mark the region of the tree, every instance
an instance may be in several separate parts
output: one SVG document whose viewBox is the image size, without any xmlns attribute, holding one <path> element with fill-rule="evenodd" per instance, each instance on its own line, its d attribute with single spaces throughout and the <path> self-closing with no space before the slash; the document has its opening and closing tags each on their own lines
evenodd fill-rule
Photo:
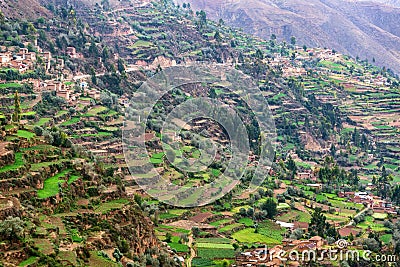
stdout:
<svg viewBox="0 0 400 267">
<path fill-rule="evenodd" d="M 262 51 L 259 49 L 258 48 L 255 55 L 257 59 L 263 60 L 264 56 Z"/>
<path fill-rule="evenodd" d="M 15 241 L 17 241 L 24 236 L 24 222 L 18 217 L 13 217 L 9 216 L 11 217 L 7 217 L 4 221 L 0 222 L 0 235 L 2 238 L 2 240 L 10 240 L 11 243 Z"/>
<path fill-rule="evenodd" d="M 367 249 L 374 252 L 378 252 L 380 249 L 380 245 L 378 241 L 376 239 L 372 238 L 366 238 L 365 240 L 364 238 L 363 244 L 365 247 Z"/>
<path fill-rule="evenodd" d="M 295 46 L 296 44 L 296 37 L 292 36 L 291 39 L 291 45 Z"/>
<path fill-rule="evenodd" d="M 97 83 L 97 79 L 95 71 L 93 67 L 92 66 L 90 70 L 91 78 L 92 83 L 96 85 Z"/>
<path fill-rule="evenodd" d="M 115 248 L 114 252 L 113 253 L 113 257 L 115 258 L 116 262 L 120 262 L 120 260 L 121 260 L 123 256 L 121 252 L 120 252 L 118 248 Z"/>
<path fill-rule="evenodd" d="M 2 11 L 0 9 L 0 25 L 3 25 L 5 21 L 5 17 Z"/>
<path fill-rule="evenodd" d="M 198 18 L 199 16 L 199 20 L 198 24 L 200 29 L 203 29 L 207 24 L 207 16 L 205 11 L 203 10 L 199 11 L 201 12 L 197 12 Z"/>
<path fill-rule="evenodd" d="M 242 53 L 240 52 L 239 56 L 238 57 L 238 62 L 240 63 L 244 63 L 244 57 Z"/>
<path fill-rule="evenodd" d="M 297 173 L 297 166 L 291 155 L 289 155 L 289 158 L 286 164 L 286 168 L 291 172 L 290 175 L 292 177 L 290 177 L 292 180 Z"/>
<path fill-rule="evenodd" d="M 43 135 L 43 131 L 44 131 L 42 127 L 38 126 L 35 126 L 33 130 L 34 130 L 34 131 L 37 136 L 41 136 Z"/>
<path fill-rule="evenodd" d="M 338 234 L 336 229 L 333 227 L 327 222 L 326 223 L 326 218 L 324 214 L 323 215 L 322 210 L 320 207 L 316 207 L 312 215 L 308 230 L 311 236 L 313 236 L 317 235 L 323 237 L 329 236 L 332 237 L 337 238 Z"/>
<path fill-rule="evenodd" d="M 110 5 L 109 0 L 102 0 L 101 3 L 102 6 L 104 10 L 109 10 L 110 9 Z"/>
<path fill-rule="evenodd" d="M 304 231 L 302 229 L 298 228 L 299 229 L 295 229 L 290 236 L 290 240 L 291 239 L 297 240 L 303 237 Z"/>
<path fill-rule="evenodd" d="M 214 34 L 214 38 L 219 44 L 222 40 L 222 38 L 219 32 L 220 31 L 216 31 L 215 36 Z"/>
<path fill-rule="evenodd" d="M 200 235 L 200 229 L 197 227 L 193 227 L 191 230 L 193 235 L 196 237 Z"/>
<path fill-rule="evenodd" d="M 273 198 L 269 198 L 263 203 L 262 203 L 260 208 L 264 211 L 268 212 L 266 213 L 267 217 L 271 219 L 276 215 L 277 211 L 277 204 Z"/>
<path fill-rule="evenodd" d="M 123 59 L 119 58 L 118 61 L 118 68 L 117 68 L 120 73 L 124 73 L 125 71 L 125 65 Z"/>
<path fill-rule="evenodd" d="M 102 58 L 105 63 L 108 59 L 110 54 L 110 53 L 108 48 L 106 47 L 104 47 L 102 53 Z"/>
<path fill-rule="evenodd" d="M 230 266 L 230 262 L 229 261 L 225 259 L 225 260 L 222 261 L 222 265 L 223 267 L 227 267 Z"/>
<path fill-rule="evenodd" d="M 95 42 L 93 41 L 92 40 L 90 47 L 89 46 L 89 51 L 90 55 L 94 57 L 98 57 L 99 56 L 99 52 Z"/>
<path fill-rule="evenodd" d="M 13 121 L 19 123 L 21 117 L 21 113 L 20 98 L 17 90 L 16 89 L 14 96 L 14 112 L 12 118 Z"/>
</svg>

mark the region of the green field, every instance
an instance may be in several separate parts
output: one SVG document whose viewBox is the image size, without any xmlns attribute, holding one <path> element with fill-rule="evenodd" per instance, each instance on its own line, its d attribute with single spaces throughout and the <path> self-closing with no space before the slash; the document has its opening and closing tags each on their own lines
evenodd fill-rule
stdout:
<svg viewBox="0 0 400 267">
<path fill-rule="evenodd" d="M 28 266 L 35 263 L 36 262 L 38 258 L 33 256 L 30 257 L 19 264 L 18 266 L 22 267 L 27 266 Z"/>
<path fill-rule="evenodd" d="M 236 228 L 243 226 L 243 224 L 239 223 L 232 223 L 234 224 L 229 224 L 219 229 L 218 232 L 222 233 L 226 232 L 231 231 Z"/>
<path fill-rule="evenodd" d="M 197 256 L 204 259 L 231 259 L 235 257 L 235 251 L 232 249 L 223 249 L 217 248 L 219 249 L 211 248 L 198 248 L 197 251 Z"/>
<path fill-rule="evenodd" d="M 98 206 L 95 210 L 97 212 L 104 214 L 112 210 L 122 208 L 125 204 L 129 203 L 129 200 L 125 199 L 118 199 L 116 200 L 115 200 L 103 203 Z"/>
<path fill-rule="evenodd" d="M 245 225 L 246 227 L 250 227 L 254 225 L 254 223 L 252 219 L 248 218 L 241 218 L 239 221 L 239 223 L 241 223 Z"/>
<path fill-rule="evenodd" d="M 387 245 L 390 244 L 390 243 L 392 239 L 392 234 L 384 234 L 386 235 L 382 235 L 380 238 L 380 239 L 383 243 Z"/>
<path fill-rule="evenodd" d="M 199 238 L 201 239 L 196 239 L 196 242 L 201 243 L 206 243 L 223 244 L 228 244 L 232 243 L 232 240 L 227 238 Z"/>
<path fill-rule="evenodd" d="M 376 223 L 373 217 L 371 216 L 366 216 L 364 221 L 356 225 L 359 227 L 365 229 L 370 228 L 374 231 L 378 232 L 382 232 L 387 230 L 389 229 L 385 227 L 384 228 L 383 223 Z"/>
<path fill-rule="evenodd" d="M 51 118 L 40 118 L 40 120 L 33 125 L 38 126 L 40 126 L 41 127 L 50 122 L 51 120 Z"/>
<path fill-rule="evenodd" d="M 375 213 L 371 216 L 375 219 L 378 220 L 383 220 L 387 218 L 387 214 L 383 213 Z"/>
<path fill-rule="evenodd" d="M 188 246 L 183 244 L 177 243 L 168 243 L 168 244 L 171 248 L 172 249 L 176 250 L 178 252 L 182 252 L 186 253 L 190 251 L 189 250 Z"/>
<path fill-rule="evenodd" d="M 233 249 L 233 246 L 230 244 L 224 244 L 208 243 L 198 243 L 195 245 L 199 248 L 212 248 L 229 249 Z"/>
<path fill-rule="evenodd" d="M 80 118 L 78 117 L 74 117 L 76 118 L 73 118 L 60 124 L 60 126 L 68 126 L 73 125 L 79 122 L 80 120 Z"/>
<path fill-rule="evenodd" d="M 18 83 L 1 83 L 0 85 L 0 89 L 6 89 L 10 88 L 13 89 L 17 89 L 22 87 L 22 85 Z"/>
<path fill-rule="evenodd" d="M 147 48 L 152 46 L 154 44 L 148 41 L 138 40 L 136 43 L 129 47 L 129 48 L 133 49 L 138 48 Z"/>
<path fill-rule="evenodd" d="M 95 107 L 89 110 L 84 116 L 90 117 L 98 115 L 100 113 L 102 113 L 108 110 L 108 108 L 101 106 L 97 107 Z"/>
<path fill-rule="evenodd" d="M 66 181 L 61 178 L 63 178 L 72 171 L 71 169 L 67 169 L 50 178 L 49 178 L 44 181 L 44 185 L 43 189 L 38 190 L 37 193 L 39 198 L 42 199 L 54 196 L 58 194 L 59 192 L 59 183 L 63 184 Z"/>
<path fill-rule="evenodd" d="M 14 164 L 10 165 L 2 166 L 4 167 L 0 168 L 0 173 L 6 172 L 9 171 L 13 171 L 18 169 L 24 166 L 25 162 L 24 162 L 22 153 L 18 152 L 15 155 L 15 160 Z"/>
<path fill-rule="evenodd" d="M 289 222 L 297 221 L 300 222 L 310 222 L 311 216 L 309 213 L 298 211 L 296 210 L 292 210 L 288 212 L 277 217 L 276 219 L 280 221 Z"/>
<path fill-rule="evenodd" d="M 21 138 L 31 139 L 31 138 L 35 137 L 35 134 L 24 130 L 18 130 L 17 132 L 17 136 Z"/>
<path fill-rule="evenodd" d="M 221 226 L 220 225 L 228 223 L 232 221 L 232 219 L 223 219 L 213 222 L 211 222 L 210 225 L 217 227 Z"/>
<path fill-rule="evenodd" d="M 273 245 L 274 245 L 282 243 L 278 240 L 264 235 L 259 233 L 255 233 L 255 229 L 253 228 L 248 228 L 241 230 L 233 234 L 232 235 L 233 238 L 242 243 L 261 243 Z"/>
</svg>

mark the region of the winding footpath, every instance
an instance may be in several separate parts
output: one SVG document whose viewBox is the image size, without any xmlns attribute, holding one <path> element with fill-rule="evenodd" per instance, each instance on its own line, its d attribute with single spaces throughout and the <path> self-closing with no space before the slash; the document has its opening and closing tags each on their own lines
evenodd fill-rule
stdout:
<svg viewBox="0 0 400 267">
<path fill-rule="evenodd" d="M 192 265 L 192 261 L 193 259 L 196 255 L 195 251 L 193 247 L 193 234 L 190 234 L 188 237 L 188 242 L 187 244 L 190 249 L 190 256 L 187 260 L 186 266 L 189 267 L 193 266 Z"/>
</svg>

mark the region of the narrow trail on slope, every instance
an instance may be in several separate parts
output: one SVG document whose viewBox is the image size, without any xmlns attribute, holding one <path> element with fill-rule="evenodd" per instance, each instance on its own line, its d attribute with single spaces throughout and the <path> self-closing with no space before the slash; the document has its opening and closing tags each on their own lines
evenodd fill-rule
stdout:
<svg viewBox="0 0 400 267">
<path fill-rule="evenodd" d="M 191 235 L 188 238 L 189 242 L 188 240 L 188 246 L 190 249 L 190 256 L 187 260 L 187 264 L 186 265 L 187 267 L 191 267 L 192 265 L 192 261 L 193 259 L 196 255 L 195 251 L 193 247 L 193 234 L 189 234 Z"/>
</svg>

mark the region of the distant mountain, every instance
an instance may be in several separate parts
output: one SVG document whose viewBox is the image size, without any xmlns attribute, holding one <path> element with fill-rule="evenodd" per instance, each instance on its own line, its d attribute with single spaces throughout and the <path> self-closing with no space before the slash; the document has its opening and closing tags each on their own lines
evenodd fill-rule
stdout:
<svg viewBox="0 0 400 267">
<path fill-rule="evenodd" d="M 376 2 L 389 5 L 400 7 L 400 1 L 398 0 L 351 0 L 357 2 L 357 1 L 362 2 L 360 1 L 367 2 Z"/>
<path fill-rule="evenodd" d="M 36 0 L 0 0 L 0 8 L 6 18 L 23 19 L 31 19 L 41 17 L 48 17 L 52 14 L 45 8 Z"/>
<path fill-rule="evenodd" d="M 389 67 L 400 74 L 400 8 L 392 6 L 396 5 L 400 6 L 400 0 L 375 0 L 386 4 L 368 1 L 315 0 L 245 0 L 175 0 L 182 4 L 189 2 L 194 10 L 205 10 L 210 18 L 217 20 L 221 18 L 229 25 L 242 28 L 249 33 L 255 34 L 261 37 L 268 38 L 273 34 L 277 35 L 278 39 L 290 40 L 291 36 L 296 36 L 298 44 L 310 46 L 328 47 L 353 56 L 358 56 L 362 59 L 375 60 L 377 65 Z"/>
</svg>

